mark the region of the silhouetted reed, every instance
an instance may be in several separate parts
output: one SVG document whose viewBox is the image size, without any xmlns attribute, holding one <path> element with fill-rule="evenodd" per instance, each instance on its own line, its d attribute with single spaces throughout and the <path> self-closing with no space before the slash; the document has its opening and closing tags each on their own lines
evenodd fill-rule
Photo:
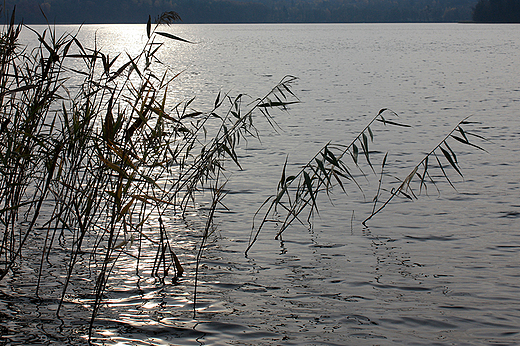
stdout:
<svg viewBox="0 0 520 346">
<path fill-rule="evenodd" d="M 476 133 L 464 130 L 462 126 L 474 124 L 466 118 L 460 121 L 423 157 L 397 186 L 383 189 L 383 180 L 386 174 L 388 151 L 381 160 L 380 173 L 376 173 L 369 145 L 374 139 L 373 127 L 377 122 L 389 126 L 406 127 L 410 126 L 388 119 L 388 116 L 398 116 L 391 110 L 384 108 L 357 134 L 350 143 L 328 143 L 322 148 L 297 172 L 291 175 L 287 174 L 287 161 L 284 165 L 276 194 L 267 198 L 256 212 L 254 218 L 261 217 L 259 224 L 253 223 L 248 246 L 245 251 L 246 255 L 257 240 L 261 231 L 268 223 L 277 225 L 275 239 L 279 239 L 284 231 L 295 221 L 305 225 L 310 225 L 312 216 L 319 213 L 318 196 L 325 194 L 327 198 L 338 188 L 345 194 L 350 191 L 347 184 L 354 184 L 355 189 L 363 190 L 354 173 L 354 169 L 366 178 L 367 176 L 360 165 L 362 158 L 378 180 L 377 194 L 372 198 L 373 206 L 370 215 L 361 223 L 365 225 L 374 216 L 379 213 L 397 196 L 416 200 L 418 195 L 430 185 L 437 188 L 437 182 L 431 173 L 432 170 L 439 170 L 437 176 L 446 181 L 455 188 L 446 171 L 450 166 L 462 177 L 457 156 L 450 143 L 461 143 L 485 152 L 483 148 L 473 143 L 469 138 L 486 139 Z"/>
<path fill-rule="evenodd" d="M 36 248 L 40 254 L 36 297 L 44 277 L 42 273 L 49 255 L 57 245 L 56 238 L 67 238 L 68 263 L 61 299 L 62 304 L 82 253 L 88 252 L 90 270 L 95 275 L 90 332 L 102 301 L 108 278 L 118 262 L 126 256 L 141 257 L 141 243 L 147 241 L 155 247 L 155 258 L 151 274 L 161 283 L 169 276 L 173 282 L 185 271 L 170 243 L 172 230 L 165 227 L 162 217 L 167 211 L 181 216 L 194 207 L 201 193 L 206 190 L 214 191 L 211 211 L 202 235 L 201 250 L 211 229 L 215 208 L 222 197 L 219 180 L 229 160 L 239 165 L 236 148 L 245 137 L 256 136 L 253 117 L 256 112 L 271 121 L 269 110 L 298 101 L 289 89 L 294 77 L 286 77 L 263 97 L 243 106 L 244 97 L 219 94 L 208 112 L 192 110 L 191 99 L 172 106 L 165 101 L 178 76 L 154 57 L 162 45 L 160 38 L 190 43 L 186 40 L 166 32 L 158 31 L 159 25 L 179 19 L 177 13 L 169 12 L 158 18 L 154 26 L 149 18 L 146 28 L 148 39 L 138 56 L 121 55 L 111 57 L 96 49 L 86 48 L 72 33 L 59 36 L 50 28 L 41 33 L 34 31 L 40 45 L 31 50 L 17 45 L 22 26 L 15 24 L 14 17 L 1 34 L 0 129 L 0 219 L 1 225 L 0 280 L 22 264 L 27 247 Z M 159 226 L 154 234 L 144 232 L 145 223 L 153 216 L 158 216 Z M 81 77 L 82 81 L 77 89 L 70 88 L 69 80 Z M 43 238 L 35 238 L 35 229 L 44 230 Z M 155 75 L 159 65 L 165 72 Z"/>
</svg>

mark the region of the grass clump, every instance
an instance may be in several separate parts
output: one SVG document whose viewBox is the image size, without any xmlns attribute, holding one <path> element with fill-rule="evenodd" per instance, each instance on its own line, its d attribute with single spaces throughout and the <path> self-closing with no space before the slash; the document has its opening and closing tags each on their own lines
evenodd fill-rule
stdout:
<svg viewBox="0 0 520 346">
<path fill-rule="evenodd" d="M 175 12 L 169 12 L 158 18 L 154 26 L 149 18 L 146 28 L 147 41 L 139 55 L 111 57 L 96 49 L 86 48 L 72 33 L 59 36 L 50 28 L 41 33 L 34 31 L 40 45 L 31 50 L 18 45 L 18 38 L 23 26 L 15 24 L 14 15 L 0 36 L 1 61 L 0 70 L 0 281 L 22 264 L 28 248 L 37 249 L 40 255 L 36 289 L 37 297 L 49 256 L 59 245 L 57 239 L 67 239 L 68 259 L 60 306 L 66 296 L 68 287 L 85 253 L 89 254 L 89 266 L 95 279 L 91 323 L 95 319 L 110 275 L 116 264 L 126 256 L 142 257 L 141 244 L 146 241 L 152 244 L 156 255 L 149 273 L 162 284 L 168 276 L 174 283 L 183 273 L 184 269 L 171 245 L 172 231 L 165 226 L 162 217 L 167 213 L 183 217 L 187 211 L 193 209 L 203 191 L 213 191 L 212 212 L 223 196 L 222 190 L 226 162 L 231 161 L 239 166 L 236 150 L 241 141 L 250 136 L 256 137 L 253 118 L 257 113 L 271 121 L 269 111 L 297 101 L 289 88 L 294 77 L 286 77 L 264 96 L 246 104 L 244 95 L 219 94 L 210 110 L 203 112 L 192 109 L 193 98 L 170 106 L 165 100 L 178 75 L 158 60 L 155 55 L 163 46 L 161 38 L 191 44 L 187 40 L 157 29 L 180 18 Z M 156 233 L 145 232 L 145 224 L 153 218 L 160 224 Z M 208 215 L 204 238 L 210 233 L 214 212 Z M 77 88 L 70 88 L 72 79 L 82 81 Z M 143 264 L 137 266 L 136 272 L 144 271 Z"/>
</svg>

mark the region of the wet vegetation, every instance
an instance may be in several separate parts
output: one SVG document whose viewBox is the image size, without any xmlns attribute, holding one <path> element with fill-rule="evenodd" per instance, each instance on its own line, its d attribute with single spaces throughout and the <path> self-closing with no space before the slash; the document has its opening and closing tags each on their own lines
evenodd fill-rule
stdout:
<svg viewBox="0 0 520 346">
<path fill-rule="evenodd" d="M 66 259 L 65 272 L 56 313 L 60 314 L 61 305 L 74 294 L 69 288 L 79 270 L 89 269 L 92 290 L 90 336 L 111 274 L 120 262 L 130 257 L 136 261 L 135 272 L 156 279 L 157 285 L 174 284 L 185 270 L 171 244 L 175 230 L 165 227 L 163 215 L 175 215 L 181 222 L 189 211 L 198 211 L 201 203 L 206 203 L 205 226 L 201 230 L 198 261 L 213 227 L 215 212 L 225 196 L 226 169 L 240 168 L 238 149 L 247 138 L 257 138 L 255 123 L 263 118 L 276 128 L 271 111 L 284 111 L 299 101 L 290 88 L 296 77 L 286 76 L 262 97 L 253 98 L 243 95 L 218 94 L 207 112 L 192 109 L 193 99 L 170 104 L 168 93 L 175 87 L 177 72 L 171 71 L 155 57 L 164 40 L 173 40 L 183 44 L 193 44 L 164 30 L 162 25 L 180 19 L 176 13 L 168 12 L 157 18 L 154 26 L 150 17 L 146 27 L 148 40 L 139 54 L 110 56 L 77 40 L 74 34 L 59 36 L 50 28 L 41 33 L 34 31 L 39 43 L 34 49 L 18 45 L 18 37 L 23 26 L 15 24 L 14 14 L 0 35 L 0 196 L 0 280 L 4 280 L 24 266 L 29 248 L 39 254 L 35 271 L 35 300 L 40 298 L 40 285 L 47 279 L 44 274 L 51 253 L 64 250 Z M 329 195 L 334 190 L 362 189 L 357 174 L 378 178 L 380 188 L 373 202 L 373 210 L 367 220 L 378 213 L 395 197 L 415 198 L 429 186 L 435 186 L 438 180 L 450 181 L 448 168 L 462 175 L 452 142 L 481 150 L 474 140 L 483 138 L 464 129 L 471 123 L 465 118 L 435 146 L 395 188 L 384 188 L 386 156 L 379 163 L 368 147 L 375 137 L 374 125 L 403 127 L 392 110 L 382 109 L 350 143 L 327 143 L 298 172 L 290 173 L 285 165 L 275 194 L 263 203 L 256 215 L 260 222 L 253 226 L 248 251 L 265 225 L 276 222 L 279 237 L 295 221 L 307 224 L 319 210 L 318 195 Z M 150 222 L 157 224 L 153 233 L 148 231 Z M 151 262 L 142 260 L 149 253 L 154 254 Z M 370 172 L 363 173 L 362 161 L 368 165 Z M 145 254 L 145 243 L 153 248 Z M 434 178 L 433 170 L 441 172 Z"/>
</svg>

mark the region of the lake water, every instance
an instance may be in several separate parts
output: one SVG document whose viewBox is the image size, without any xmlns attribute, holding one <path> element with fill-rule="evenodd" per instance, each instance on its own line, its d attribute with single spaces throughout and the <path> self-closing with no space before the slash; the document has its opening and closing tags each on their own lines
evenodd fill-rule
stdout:
<svg viewBox="0 0 520 346">
<path fill-rule="evenodd" d="M 209 111 L 219 91 L 260 97 L 286 74 L 300 77 L 293 90 L 302 102 L 275 116 L 282 130 L 276 133 L 259 119 L 261 142 L 250 140 L 239 153 L 244 170 L 238 171 L 229 164 L 226 207 L 219 215 L 216 235 L 205 253 L 200 281 L 197 316 L 192 317 L 194 254 L 201 226 L 195 221 L 189 226 L 169 225 L 178 230 L 178 248 L 188 273 L 176 286 L 144 286 L 137 290 L 125 280 L 126 272 L 115 272 L 108 303 L 97 325 L 96 343 L 110 345 L 401 345 L 437 345 L 520 344 L 520 74 L 520 27 L 516 25 L 432 24 L 297 24 L 293 25 L 173 25 L 166 30 L 197 44 L 167 42 L 159 57 L 174 69 L 182 72 L 171 95 L 172 102 L 197 96 L 194 108 Z M 368 215 L 378 181 L 372 177 L 364 186 L 364 194 L 351 186 L 347 197 L 338 190 L 332 198 L 334 206 L 324 200 L 311 228 L 297 225 L 284 232 L 283 242 L 274 240 L 275 229 L 265 229 L 246 259 L 244 255 L 254 214 L 266 197 L 274 193 L 286 156 L 293 173 L 328 141 L 347 143 L 385 106 L 398 113 L 400 122 L 411 124 L 413 128 L 374 127 L 373 149 L 379 160 L 389 151 L 388 171 L 402 180 L 414 166 L 460 120 L 469 115 L 475 123 L 466 128 L 490 139 L 482 144 L 488 153 L 454 145 L 464 179 L 451 169 L 447 171 L 457 190 L 442 182 L 416 201 L 396 200 L 364 227 L 360 223 Z M 56 300 L 30 305 L 30 284 L 14 277 L 0 300 L 5 320 L 1 323 L 12 335 L 3 337 L 7 344 L 74 343 L 81 341 L 61 338 L 66 330 L 80 330 L 89 313 L 80 304 L 67 306 L 69 314 L 58 321 L 51 316 Z M 110 52 L 137 52 L 146 35 L 144 25 L 86 25 L 79 32 L 81 42 L 92 42 L 96 36 L 98 48 Z M 76 31 L 76 26 L 59 26 L 58 31 Z M 24 42 L 34 42 L 30 32 L 24 32 Z"/>
</svg>

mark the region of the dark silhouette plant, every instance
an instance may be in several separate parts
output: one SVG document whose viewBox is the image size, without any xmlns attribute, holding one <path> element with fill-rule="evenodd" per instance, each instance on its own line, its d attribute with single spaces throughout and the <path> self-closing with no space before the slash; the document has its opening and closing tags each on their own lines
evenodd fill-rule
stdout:
<svg viewBox="0 0 520 346">
<path fill-rule="evenodd" d="M 384 117 L 398 115 L 391 110 L 384 108 L 348 143 L 328 143 L 322 148 L 297 172 L 291 175 L 287 173 L 287 161 L 284 165 L 276 194 L 267 198 L 255 214 L 255 218 L 261 217 L 259 224 L 253 223 L 248 246 L 245 252 L 246 256 L 257 240 L 262 229 L 268 224 L 275 224 L 277 228 L 275 239 L 279 239 L 287 228 L 296 221 L 304 225 L 311 224 L 311 218 L 319 212 L 319 196 L 325 194 L 329 199 L 334 190 L 340 189 L 347 195 L 347 184 L 354 184 L 354 188 L 362 190 L 362 187 L 353 173 L 354 168 L 366 176 L 360 165 L 362 158 L 377 178 L 369 145 L 374 139 L 374 133 L 372 129 L 377 122 L 388 126 L 411 127 Z M 382 157 L 377 192 L 373 199 L 372 212 L 361 222 L 365 227 L 367 222 L 384 209 L 395 197 L 399 196 L 409 199 L 417 199 L 419 194 L 430 185 L 437 187 L 437 181 L 430 172 L 436 169 L 441 172 L 440 177 L 455 188 L 446 171 L 449 166 L 462 176 L 456 153 L 451 147 L 453 142 L 462 144 L 485 151 L 482 147 L 475 144 L 470 139 L 486 140 L 477 133 L 466 131 L 463 126 L 474 124 L 467 117 L 457 123 L 451 131 L 419 161 L 405 178 L 400 180 L 398 186 L 383 189 L 383 180 L 387 163 L 388 152 Z M 383 195 L 384 190 L 389 193 Z"/>
<path fill-rule="evenodd" d="M 0 238 L 0 281 L 16 270 L 25 259 L 28 248 L 38 249 L 40 255 L 35 296 L 39 296 L 48 257 L 56 247 L 65 247 L 68 252 L 68 264 L 65 270 L 59 312 L 77 268 L 87 264 L 95 279 L 89 336 L 102 302 L 109 277 L 119 262 L 126 258 L 137 258 L 136 274 L 148 271 L 162 284 L 168 277 L 173 283 L 185 271 L 171 245 L 173 230 L 164 226 L 163 217 L 166 212 L 182 218 L 188 210 L 194 210 L 203 191 L 218 191 L 228 161 L 240 166 L 236 149 L 246 137 L 256 136 L 253 118 L 259 113 L 271 123 L 270 110 L 298 101 L 289 89 L 295 77 L 286 77 L 264 96 L 246 104 L 246 95 L 219 94 L 209 111 L 192 110 L 193 99 L 170 105 L 166 99 L 178 75 L 158 60 L 155 55 L 163 46 L 161 39 L 192 43 L 158 28 L 180 18 L 175 12 L 168 12 L 159 17 L 153 26 L 150 17 L 146 26 L 147 40 L 141 52 L 135 56 L 123 55 L 112 57 L 95 48 L 87 48 L 72 34 L 57 35 L 50 27 L 41 34 L 31 29 L 40 45 L 31 50 L 19 46 L 17 40 L 23 26 L 15 24 L 14 12 L 10 23 L 0 36 L 1 61 L 0 94 Z M 202 235 L 201 252 L 212 227 L 213 211 Z M 154 233 L 146 232 L 146 223 L 155 217 L 160 225 Z M 151 270 L 142 258 L 155 253 Z M 211 205 L 217 205 L 224 195 L 215 192 Z M 76 89 L 70 88 L 70 80 L 83 80 Z M 85 264 L 84 253 L 89 253 L 89 261 Z M 145 245 L 152 249 L 144 252 Z"/>
</svg>

